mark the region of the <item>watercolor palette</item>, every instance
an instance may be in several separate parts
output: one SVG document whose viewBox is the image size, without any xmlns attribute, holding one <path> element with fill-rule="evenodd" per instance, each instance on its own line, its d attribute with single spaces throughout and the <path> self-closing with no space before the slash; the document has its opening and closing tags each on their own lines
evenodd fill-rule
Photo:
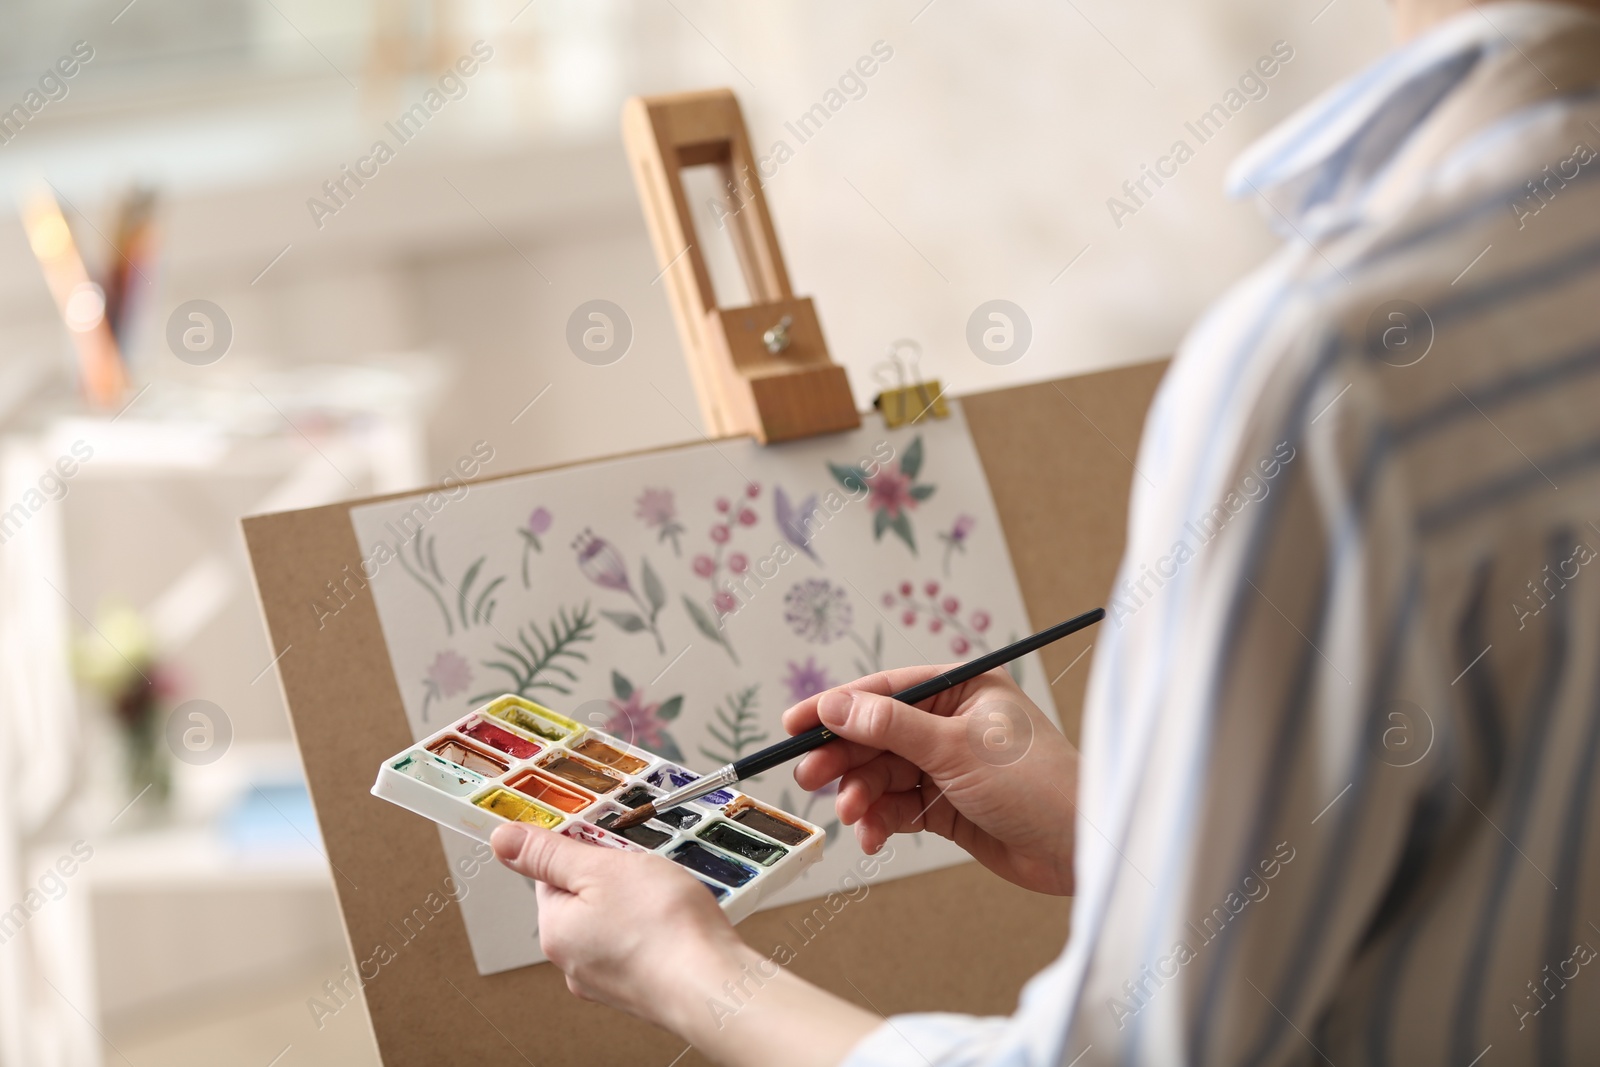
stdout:
<svg viewBox="0 0 1600 1067">
<path fill-rule="evenodd" d="M 614 832 L 608 828 L 623 812 L 697 779 L 696 773 L 520 697 L 505 694 L 383 762 L 372 794 L 476 839 L 487 842 L 495 827 L 506 820 L 530 822 L 596 846 L 635 851 L 656 851 L 691 871 L 718 899 L 735 923 L 756 910 L 764 899 L 788 885 L 822 856 L 825 832 L 813 824 L 730 789 L 721 789 L 634 827 Z"/>
</svg>

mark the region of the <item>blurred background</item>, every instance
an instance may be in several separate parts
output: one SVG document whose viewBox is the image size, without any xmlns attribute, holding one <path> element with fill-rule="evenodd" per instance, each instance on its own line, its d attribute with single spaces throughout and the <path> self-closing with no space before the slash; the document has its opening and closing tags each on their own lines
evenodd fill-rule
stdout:
<svg viewBox="0 0 1600 1067">
<path fill-rule="evenodd" d="M 357 1064 L 378 1062 L 361 1004 L 318 1013 L 349 960 L 240 540 L 237 518 L 435 482 L 479 440 L 493 445 L 492 473 L 695 439 L 701 422 L 619 140 L 619 111 L 626 96 L 729 85 L 740 97 L 758 156 L 786 145 L 765 186 L 797 293 L 815 298 L 834 359 L 847 367 L 860 403 L 890 383 L 881 362 L 893 341 L 915 339 L 927 375 L 960 394 L 1168 355 L 1201 309 L 1274 247 L 1264 219 L 1220 192 L 1225 167 L 1253 138 L 1388 45 L 1384 6 L 1375 0 L 1023 0 L 987 6 L 964 0 L 767 0 L 2 0 L 0 7 L 0 537 L 0 1064 Z M 578 360 L 564 340 L 569 315 L 593 298 L 620 305 L 634 329 L 627 357 L 605 367 Z M 965 341 L 968 315 L 992 298 L 1015 302 L 1032 324 L 1029 349 L 1004 367 L 978 360 Z M 1186 130 L 1277 45 L 1293 57 L 1244 91 L 1223 129 L 1202 144 Z M 1171 177 L 1126 191 L 1182 137 L 1196 150 Z M 787 126 L 821 101 L 831 117 L 802 142 Z M 871 78 L 840 80 L 866 55 L 879 60 Z M 718 275 L 721 304 L 741 303 L 736 283 Z M 427 123 L 394 126 L 418 102 Z"/>
</svg>

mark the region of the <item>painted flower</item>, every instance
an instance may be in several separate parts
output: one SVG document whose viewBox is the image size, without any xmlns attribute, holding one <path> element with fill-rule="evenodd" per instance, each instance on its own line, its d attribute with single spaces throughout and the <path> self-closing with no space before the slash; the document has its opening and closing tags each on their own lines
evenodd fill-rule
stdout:
<svg viewBox="0 0 1600 1067">
<path fill-rule="evenodd" d="M 613 697 L 608 700 L 611 713 L 602 726 L 603 730 L 630 743 L 657 753 L 674 762 L 682 762 L 682 753 L 667 729 L 666 724 L 677 718 L 682 710 L 683 698 L 680 694 L 658 703 L 648 702 L 642 690 L 637 688 L 620 672 L 612 670 Z"/>
<path fill-rule="evenodd" d="M 791 703 L 797 703 L 832 687 L 836 684 L 831 680 L 825 667 L 818 665 L 813 656 L 809 656 L 803 665 L 792 660 L 788 662 L 789 672 L 783 681 L 788 690 Z"/>
<path fill-rule="evenodd" d="M 681 556 L 680 538 L 686 528 L 677 521 L 674 496 L 670 489 L 646 487 L 635 501 L 636 508 L 635 516 L 643 521 L 646 527 L 658 530 L 658 543 L 671 541 L 676 556 Z"/>
<path fill-rule="evenodd" d="M 957 516 L 949 532 L 941 532 L 937 535 L 946 544 L 943 569 L 947 578 L 950 574 L 950 567 L 953 555 L 957 552 L 965 554 L 967 540 L 976 522 L 972 515 L 962 514 Z"/>
<path fill-rule="evenodd" d="M 585 529 L 573 543 L 580 571 L 592 582 L 604 588 L 632 593 L 625 562 L 620 554 L 611 543 Z"/>
<path fill-rule="evenodd" d="M 774 517 L 779 530 L 787 541 L 814 561 L 821 563 L 820 559 L 811 545 L 816 533 L 826 518 L 826 513 L 818 507 L 818 495 L 814 493 L 801 500 L 797 506 L 783 487 L 779 486 L 774 491 Z"/>
<path fill-rule="evenodd" d="M 425 697 L 422 714 L 425 723 L 428 719 L 428 712 L 432 703 L 465 692 L 471 682 L 472 672 L 469 662 L 455 651 L 447 649 L 439 652 L 425 674 L 423 682 Z"/>
<path fill-rule="evenodd" d="M 853 611 L 846 592 L 826 579 L 806 579 L 792 587 L 785 597 L 785 620 L 797 635 L 816 643 L 828 643 L 849 631 L 852 623 Z"/>
<path fill-rule="evenodd" d="M 873 518 L 874 541 L 880 540 L 885 531 L 893 531 L 915 555 L 917 550 L 909 515 L 918 504 L 932 495 L 936 489 L 934 485 L 918 483 L 924 456 L 923 440 L 920 435 L 913 439 L 901 454 L 896 467 L 878 466 L 870 476 L 863 466 L 849 466 L 829 463 L 828 467 L 836 481 L 857 499 L 865 492 Z"/>
<path fill-rule="evenodd" d="M 526 523 L 517 530 L 524 542 L 522 557 L 522 576 L 525 588 L 531 588 L 531 579 L 529 570 L 530 552 L 542 552 L 542 536 L 549 531 L 553 522 L 553 516 L 547 508 L 539 506 L 532 511 Z"/>
<path fill-rule="evenodd" d="M 916 502 L 911 493 L 913 480 L 900 471 L 885 468 L 866 482 L 869 493 L 869 503 L 873 509 L 886 512 L 891 519 L 897 518 L 904 512 L 914 508 Z"/>
</svg>

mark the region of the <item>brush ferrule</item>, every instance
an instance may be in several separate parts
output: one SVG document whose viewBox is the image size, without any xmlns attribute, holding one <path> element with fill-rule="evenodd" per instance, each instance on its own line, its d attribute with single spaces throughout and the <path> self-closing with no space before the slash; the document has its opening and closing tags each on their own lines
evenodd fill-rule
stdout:
<svg viewBox="0 0 1600 1067">
<path fill-rule="evenodd" d="M 655 799 L 652 803 L 658 813 L 699 798 L 707 794 L 731 785 L 739 780 L 736 769 L 731 763 L 716 771 L 697 780 Z"/>
</svg>

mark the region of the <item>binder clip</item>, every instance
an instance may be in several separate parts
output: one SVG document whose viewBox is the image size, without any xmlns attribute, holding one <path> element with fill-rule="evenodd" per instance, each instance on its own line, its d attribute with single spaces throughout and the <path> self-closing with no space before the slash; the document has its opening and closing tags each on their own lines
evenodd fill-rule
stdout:
<svg viewBox="0 0 1600 1067">
<path fill-rule="evenodd" d="M 881 413 L 888 428 L 917 423 L 927 418 L 947 418 L 950 412 L 944 397 L 944 388 L 938 379 L 922 380 L 919 376 L 921 349 L 916 340 L 902 339 L 891 343 L 885 359 L 873 369 L 878 382 L 887 386 L 875 398 L 873 404 Z"/>
</svg>

